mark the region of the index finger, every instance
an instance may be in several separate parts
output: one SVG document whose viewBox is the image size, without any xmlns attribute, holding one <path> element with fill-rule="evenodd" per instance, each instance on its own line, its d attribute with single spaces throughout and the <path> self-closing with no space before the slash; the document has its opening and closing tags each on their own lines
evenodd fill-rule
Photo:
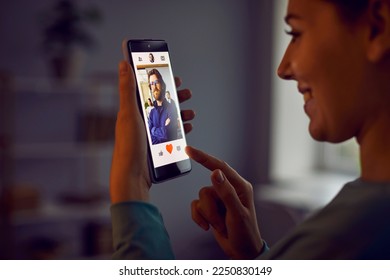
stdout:
<svg viewBox="0 0 390 280">
<path fill-rule="evenodd" d="M 231 167 L 225 162 L 200 150 L 194 148 L 188 145 L 185 150 L 188 156 L 192 159 L 211 171 L 218 169 L 220 169 L 225 175 L 233 186 L 236 188 L 240 186 L 244 183 L 248 182 L 243 178 Z"/>
</svg>

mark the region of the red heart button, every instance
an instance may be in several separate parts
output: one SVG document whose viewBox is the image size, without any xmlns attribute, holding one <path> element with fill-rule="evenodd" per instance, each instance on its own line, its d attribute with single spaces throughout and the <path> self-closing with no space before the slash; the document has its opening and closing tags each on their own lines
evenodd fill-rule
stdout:
<svg viewBox="0 0 390 280">
<path fill-rule="evenodd" d="M 173 150 L 173 145 L 171 144 L 167 145 L 166 146 L 166 150 L 171 154 Z"/>
</svg>

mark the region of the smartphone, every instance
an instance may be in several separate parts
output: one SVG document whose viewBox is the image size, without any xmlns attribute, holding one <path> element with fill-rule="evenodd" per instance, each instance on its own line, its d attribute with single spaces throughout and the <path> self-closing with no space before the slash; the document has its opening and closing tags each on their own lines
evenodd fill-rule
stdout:
<svg viewBox="0 0 390 280">
<path fill-rule="evenodd" d="M 186 174 L 191 171 L 191 165 L 190 160 L 185 152 L 186 142 L 185 134 L 180 112 L 179 102 L 176 89 L 167 43 L 163 40 L 124 40 L 122 44 L 123 53 L 126 60 L 130 62 L 134 70 L 137 86 L 137 95 L 139 106 L 144 122 L 147 134 L 148 146 L 148 158 L 149 172 L 153 183 L 159 183 Z"/>
</svg>

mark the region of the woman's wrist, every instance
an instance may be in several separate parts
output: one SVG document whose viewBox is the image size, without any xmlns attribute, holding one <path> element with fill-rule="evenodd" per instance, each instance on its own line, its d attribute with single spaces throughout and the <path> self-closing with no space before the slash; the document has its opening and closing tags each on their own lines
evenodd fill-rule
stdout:
<svg viewBox="0 0 390 280">
<path fill-rule="evenodd" d="M 110 188 L 111 202 L 113 204 L 128 201 L 138 201 L 149 202 L 149 190 L 151 185 L 148 181 L 143 178 L 131 178 L 123 182 L 119 182 L 115 180 L 111 180 Z"/>
</svg>

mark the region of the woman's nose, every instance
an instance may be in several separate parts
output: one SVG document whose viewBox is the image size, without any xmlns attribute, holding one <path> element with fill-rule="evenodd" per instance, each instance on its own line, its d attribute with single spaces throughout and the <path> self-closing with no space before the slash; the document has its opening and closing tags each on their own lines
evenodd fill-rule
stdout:
<svg viewBox="0 0 390 280">
<path fill-rule="evenodd" d="M 281 61 L 277 70 L 277 75 L 282 79 L 289 80 L 294 79 L 294 74 L 292 69 L 291 64 L 288 53 L 288 49 L 287 49 Z"/>
</svg>

